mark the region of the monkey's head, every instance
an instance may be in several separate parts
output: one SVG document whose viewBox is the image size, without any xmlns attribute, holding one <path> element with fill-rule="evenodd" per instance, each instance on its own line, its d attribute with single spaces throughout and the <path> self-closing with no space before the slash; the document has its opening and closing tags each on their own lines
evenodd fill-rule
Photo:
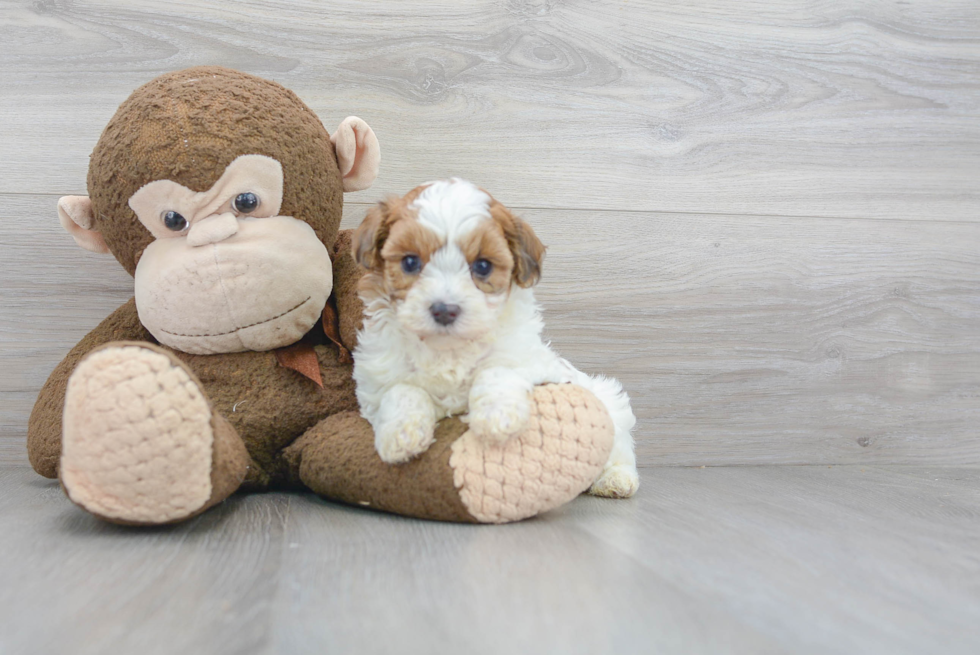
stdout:
<svg viewBox="0 0 980 655">
<path fill-rule="evenodd" d="M 298 341 L 317 322 L 332 290 L 332 268 L 328 252 L 336 238 L 342 215 L 343 192 L 368 188 L 376 176 L 381 153 L 373 130 L 359 118 L 348 117 L 331 137 L 317 117 L 294 93 L 271 81 L 220 67 L 196 67 L 160 76 L 135 91 L 117 110 L 92 153 L 88 176 L 89 196 L 70 196 L 59 200 L 59 218 L 81 247 L 112 254 L 135 279 L 135 295 L 141 323 L 162 343 L 192 354 L 274 349 Z"/>
</svg>

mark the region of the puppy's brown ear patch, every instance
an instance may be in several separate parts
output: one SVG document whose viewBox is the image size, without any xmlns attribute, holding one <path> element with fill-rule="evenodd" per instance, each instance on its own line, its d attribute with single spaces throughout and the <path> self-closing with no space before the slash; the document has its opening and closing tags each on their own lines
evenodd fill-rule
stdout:
<svg viewBox="0 0 980 655">
<path fill-rule="evenodd" d="M 370 270 L 382 270 L 384 263 L 380 253 L 390 230 L 390 220 L 391 208 L 388 201 L 381 201 L 369 210 L 362 222 L 355 231 L 351 241 L 353 258 L 363 267 Z"/>
<path fill-rule="evenodd" d="M 539 282 L 541 274 L 541 269 L 546 248 L 526 222 L 517 217 L 497 201 L 493 200 L 490 207 L 491 216 L 501 228 L 514 260 L 513 272 L 512 276 L 514 283 L 521 287 L 531 287 Z"/>
</svg>

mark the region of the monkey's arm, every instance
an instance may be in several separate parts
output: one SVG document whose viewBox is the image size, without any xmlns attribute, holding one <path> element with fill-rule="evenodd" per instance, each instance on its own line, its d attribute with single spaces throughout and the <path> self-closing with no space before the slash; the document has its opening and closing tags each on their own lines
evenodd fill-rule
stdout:
<svg viewBox="0 0 980 655">
<path fill-rule="evenodd" d="M 366 271 L 354 260 L 351 249 L 351 238 L 354 230 L 344 230 L 339 233 L 332 253 L 334 286 L 333 293 L 337 308 L 341 341 L 352 353 L 357 344 L 356 336 L 361 327 L 364 307 L 358 293 L 358 283 Z"/>
<path fill-rule="evenodd" d="M 35 471 L 41 475 L 50 478 L 57 477 L 61 446 L 62 416 L 68 379 L 81 359 L 94 349 L 104 344 L 115 341 L 144 341 L 155 343 L 154 339 L 143 327 L 139 320 L 134 299 L 130 299 L 83 338 L 68 354 L 54 370 L 42 388 L 32 411 L 28 425 L 27 447 L 30 462 Z"/>
</svg>

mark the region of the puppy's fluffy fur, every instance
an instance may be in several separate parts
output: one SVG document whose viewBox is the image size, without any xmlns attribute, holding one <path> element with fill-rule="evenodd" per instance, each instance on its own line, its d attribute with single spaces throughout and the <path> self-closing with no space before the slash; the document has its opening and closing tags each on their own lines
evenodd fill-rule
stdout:
<svg viewBox="0 0 980 655">
<path fill-rule="evenodd" d="M 455 178 L 419 186 L 402 198 L 381 202 L 369 212 L 353 238 L 354 257 L 368 270 L 358 289 L 367 310 L 355 353 L 354 376 L 362 415 L 374 426 L 378 455 L 388 463 L 404 462 L 429 447 L 436 421 L 446 416 L 465 414 L 470 430 L 484 438 L 501 442 L 523 431 L 529 418 L 529 395 L 534 384 L 573 382 L 591 390 L 608 407 L 615 426 L 615 445 L 603 472 L 590 489 L 596 495 L 626 497 L 636 492 L 638 482 L 631 430 L 636 422 L 626 394 L 617 380 L 583 374 L 554 352 L 542 339 L 543 321 L 531 288 L 538 280 L 545 248 L 530 227 L 482 190 L 468 182 Z"/>
</svg>

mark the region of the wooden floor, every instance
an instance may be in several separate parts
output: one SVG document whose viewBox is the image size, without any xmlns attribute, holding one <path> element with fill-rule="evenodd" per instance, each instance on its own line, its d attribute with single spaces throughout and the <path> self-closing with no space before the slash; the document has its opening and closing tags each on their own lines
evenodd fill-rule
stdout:
<svg viewBox="0 0 980 655">
<path fill-rule="evenodd" d="M 0 583 L 0 653 L 310 652 L 696 652 L 980 653 L 980 30 L 978 0 L 829 1 L 457 0 L 374 2 L 359 0 L 135 0 L 123 2 L 13 0 L 0 4 Z M 57 224 L 57 197 L 84 192 L 88 155 L 115 109 L 135 87 L 160 73 L 197 64 L 222 64 L 274 79 L 295 90 L 331 129 L 350 113 L 369 121 L 383 145 L 382 171 L 373 188 L 348 196 L 344 226 L 355 226 L 371 202 L 436 177 L 460 174 L 482 185 L 529 220 L 549 247 L 540 297 L 553 345 L 582 368 L 619 377 L 633 397 L 643 488 L 632 502 L 583 499 L 537 521 L 499 528 L 434 525 L 330 505 L 309 496 L 241 496 L 189 524 L 166 530 L 130 531 L 99 524 L 68 504 L 56 486 L 29 472 L 24 445 L 27 418 L 40 386 L 69 348 L 132 293 L 132 281 L 113 260 L 80 251 Z"/>
<path fill-rule="evenodd" d="M 0 469 L 0 553 L 0 652 L 13 654 L 194 653 L 589 653 L 913 653 L 976 654 L 980 649 L 980 470 L 947 468 L 789 466 L 644 469 L 642 495 L 624 502 L 581 497 L 568 506 L 528 522 L 507 526 L 465 526 L 420 522 L 327 503 L 313 496 L 282 494 L 239 496 L 199 518 L 172 528 L 134 530 L 104 524 L 71 505 L 56 485 L 18 467 Z"/>
<path fill-rule="evenodd" d="M 351 113 L 373 125 L 384 150 L 381 174 L 373 188 L 348 196 L 346 227 L 356 225 L 370 203 L 442 175 L 468 176 L 526 217 L 550 247 L 539 292 L 553 344 L 580 367 L 620 377 L 634 397 L 639 458 L 644 465 L 809 464 L 944 464 L 980 466 L 980 189 L 980 7 L 976 0 L 685 3 L 618 0 L 377 3 L 309 0 L 76 2 L 28 1 L 0 5 L 3 137 L 0 146 L 0 458 L 23 462 L 23 428 L 37 391 L 54 365 L 80 337 L 132 294 L 132 281 L 113 260 L 79 250 L 57 223 L 57 197 L 84 192 L 88 155 L 118 104 L 138 85 L 167 70 L 198 64 L 223 64 L 275 79 L 295 90 L 331 129 Z"/>
</svg>

